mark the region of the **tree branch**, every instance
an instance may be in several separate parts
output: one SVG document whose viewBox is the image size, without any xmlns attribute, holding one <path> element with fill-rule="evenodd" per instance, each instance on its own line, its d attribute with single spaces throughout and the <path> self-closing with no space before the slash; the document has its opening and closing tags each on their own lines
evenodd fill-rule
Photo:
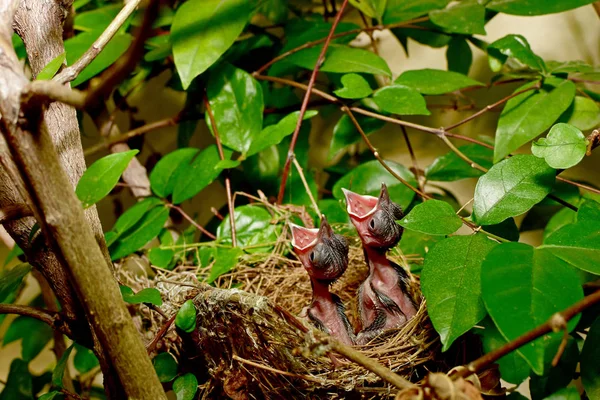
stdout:
<svg viewBox="0 0 600 400">
<path fill-rule="evenodd" d="M 51 312 L 43 309 L 22 305 L 0 303 L 0 314 L 15 314 L 33 318 L 45 323 L 54 329 L 60 331 L 68 336 L 72 336 L 72 332 L 66 322 L 62 319 L 60 314 L 56 312 Z"/>
<path fill-rule="evenodd" d="M 325 54 L 334 34 L 335 30 L 341 19 L 344 10 L 349 0 L 343 0 L 342 4 L 338 12 L 318 58 L 315 66 L 313 69 L 300 110 L 296 127 L 292 136 L 291 141 L 283 171 L 277 201 L 278 205 L 282 203 L 292 158 L 294 154 L 294 150 L 309 101 L 311 92 L 315 82 L 318 71 L 325 59 Z"/>
<path fill-rule="evenodd" d="M 600 302 L 600 291 L 595 292 L 561 312 L 556 313 L 545 323 L 530 331 L 501 347 L 485 355 L 470 363 L 464 368 L 455 370 L 451 377 L 455 379 L 460 377 L 464 378 L 470 375 L 478 372 L 511 352 L 516 350 L 524 345 L 529 343 L 542 336 L 551 332 L 560 332 L 566 323 L 578 314 L 590 307 Z"/>
<path fill-rule="evenodd" d="M 77 78 L 81 71 L 87 67 L 98 55 L 105 47 L 114 36 L 137 7 L 142 0 L 129 0 L 124 6 L 115 18 L 87 51 L 72 65 L 64 69 L 53 78 L 53 81 L 63 84 L 72 81 Z"/>
</svg>

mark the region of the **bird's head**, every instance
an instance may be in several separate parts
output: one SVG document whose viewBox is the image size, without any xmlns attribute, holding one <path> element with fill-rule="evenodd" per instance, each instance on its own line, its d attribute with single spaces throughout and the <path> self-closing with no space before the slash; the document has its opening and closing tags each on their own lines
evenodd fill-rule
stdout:
<svg viewBox="0 0 600 400">
<path fill-rule="evenodd" d="M 324 215 L 323 215 L 319 229 L 311 229 L 302 227 L 294 224 L 290 224 L 292 235 L 292 246 L 296 254 L 311 277 L 318 280 L 332 282 L 339 278 L 346 270 L 348 263 L 348 243 L 344 237 L 333 232 Z"/>
<path fill-rule="evenodd" d="M 348 214 L 359 235 L 364 246 L 376 248 L 388 249 L 395 246 L 399 241 L 403 232 L 403 228 L 395 222 L 404 216 L 401 207 L 390 200 L 389 194 L 386 186 L 383 182 L 380 193 L 379 198 L 371 196 L 357 194 L 346 189 L 342 189 L 346 198 Z"/>
</svg>

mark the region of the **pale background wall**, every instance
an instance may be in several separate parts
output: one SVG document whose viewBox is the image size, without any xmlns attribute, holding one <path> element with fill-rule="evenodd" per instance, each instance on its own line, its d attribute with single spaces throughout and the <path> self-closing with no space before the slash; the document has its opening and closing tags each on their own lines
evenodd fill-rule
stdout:
<svg viewBox="0 0 600 400">
<path fill-rule="evenodd" d="M 582 60 L 593 65 L 600 65 L 600 26 L 597 15 L 592 6 L 587 6 L 566 13 L 534 17 L 521 17 L 498 14 L 486 27 L 488 35 L 484 37 L 489 43 L 509 33 L 521 34 L 527 38 L 533 50 L 544 59 L 552 59 L 561 61 Z M 434 49 L 409 41 L 409 59 L 405 54 L 395 38 L 382 33 L 379 44 L 380 53 L 385 56 L 395 77 L 405 70 L 424 68 L 446 68 L 445 49 Z M 183 106 L 184 96 L 180 93 L 163 88 L 168 76 L 160 76 L 133 98 L 131 103 L 141 108 L 138 118 L 151 121 L 174 116 Z M 381 131 L 370 136 L 375 146 L 379 148 L 385 158 L 411 166 L 404 141 L 398 127 L 388 126 Z M 183 205 L 191 214 L 198 212 L 201 224 L 211 218 L 210 207 L 220 208 L 225 202 L 224 191 L 220 184 L 215 183 L 200 195 Z M 408 131 L 421 168 L 427 166 L 436 157 L 447 152 L 445 146 L 431 135 L 414 131 Z M 321 164 L 326 155 L 332 129 L 337 119 L 316 121 L 311 140 L 317 150 L 313 156 L 315 165 Z M 165 128 L 147 134 L 147 142 L 151 148 L 169 151 L 176 148 L 177 128 Z M 493 135 L 498 114 L 492 112 L 458 129 L 458 133 L 475 136 L 480 134 Z M 597 172 L 599 157 L 597 153 L 563 175 L 573 178 L 583 178 L 600 185 L 600 176 Z M 487 66 L 487 60 L 479 49 L 473 48 L 474 61 L 469 76 L 486 83 L 492 75 Z M 436 111 L 433 117 L 411 119 L 427 125 L 442 126 L 468 115 L 473 111 L 467 111 L 458 116 L 455 111 L 440 112 Z M 0 381 L 6 381 L 10 360 L 20 353 L 20 343 L 13 343 L 0 350 Z M 467 202 L 472 196 L 475 181 L 462 181 L 449 185 L 462 202 Z M 105 199 L 98 205 L 103 225 L 107 231 L 114 224 L 113 207 L 110 199 Z M 35 373 L 40 373 L 54 361 L 48 348 L 32 364 Z M 84 147 L 95 143 L 97 134 L 87 118 L 84 123 Z M 203 147 L 213 140 L 206 135 L 204 126 L 201 134 L 194 137 L 192 145 Z M 474 96 L 480 105 L 488 104 L 484 88 Z M 34 285 L 23 294 L 23 300 L 31 299 L 35 292 Z M 534 243 L 538 240 L 535 234 L 526 234 L 521 239 Z M 492 95 L 496 99 L 509 92 L 502 93 L 502 88 L 495 88 Z M 0 260 L 4 260 L 8 251 L 5 247 L 0 246 Z M 119 123 L 124 132 L 128 128 L 123 118 Z M 4 323 L 0 328 L 0 338 L 8 325 Z M 142 158 L 148 157 L 148 149 L 141 154 Z M 127 205 L 134 200 L 129 199 Z"/>
</svg>

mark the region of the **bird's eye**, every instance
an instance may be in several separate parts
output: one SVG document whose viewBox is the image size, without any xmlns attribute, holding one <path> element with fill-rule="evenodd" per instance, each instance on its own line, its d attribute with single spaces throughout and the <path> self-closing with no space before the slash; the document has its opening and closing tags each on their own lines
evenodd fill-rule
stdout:
<svg viewBox="0 0 600 400">
<path fill-rule="evenodd" d="M 369 223 L 369 227 L 372 229 L 376 228 L 375 227 L 375 224 L 374 219 L 371 219 Z"/>
<path fill-rule="evenodd" d="M 314 262 L 315 256 L 314 251 L 310 253 L 309 256 L 309 260 L 312 262 Z"/>
</svg>

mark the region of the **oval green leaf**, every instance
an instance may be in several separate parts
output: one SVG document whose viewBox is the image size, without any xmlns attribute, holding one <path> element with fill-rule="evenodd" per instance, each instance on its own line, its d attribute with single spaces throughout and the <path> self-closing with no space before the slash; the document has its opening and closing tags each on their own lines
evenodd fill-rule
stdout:
<svg viewBox="0 0 600 400">
<path fill-rule="evenodd" d="M 213 73 L 207 87 L 207 94 L 217 126 L 222 143 L 232 149 L 246 154 L 253 140 L 262 131 L 264 105 L 262 88 L 250 74 L 229 64 L 223 64 Z M 204 118 L 211 129 L 209 115 Z"/>
<path fill-rule="evenodd" d="M 173 391 L 175 392 L 177 400 L 193 400 L 197 391 L 198 387 L 198 382 L 196 377 L 191 373 L 186 373 L 175 380 L 173 384 Z"/>
<path fill-rule="evenodd" d="M 84 208 L 88 208 L 106 196 L 115 186 L 118 182 L 123 172 L 133 158 L 139 151 L 137 150 L 132 150 L 124 152 L 112 154 L 104 157 L 93 163 L 84 173 L 77 184 L 76 193 Z"/>
<path fill-rule="evenodd" d="M 563 123 L 558 123 L 551 128 L 546 138 L 541 138 L 532 143 L 532 153 L 537 157 L 544 158 L 550 167 L 557 169 L 566 169 L 575 166 L 582 160 L 586 153 L 587 147 L 587 140 L 581 131 L 574 126 Z"/>
<path fill-rule="evenodd" d="M 347 99 L 361 99 L 370 95 L 373 91 L 370 86 L 368 82 L 359 74 L 352 73 L 350 74 L 346 74 L 341 77 L 341 82 L 343 87 L 334 91 L 335 95 L 342 98 Z"/>
<path fill-rule="evenodd" d="M 403 115 L 430 115 L 425 99 L 418 91 L 410 87 L 399 85 L 393 85 L 377 90 L 373 96 L 373 100 L 380 109 L 389 113 Z"/>
<path fill-rule="evenodd" d="M 175 172 L 181 165 L 189 164 L 200 151 L 199 149 L 193 148 L 182 148 L 172 152 L 161 158 L 152 170 L 149 178 L 152 191 L 159 197 L 164 198 L 172 194 L 175 184 L 175 180 L 172 179 Z"/>
<path fill-rule="evenodd" d="M 340 45 L 330 45 L 327 50 L 326 58 L 319 70 L 323 72 L 340 73 L 363 73 L 379 75 L 391 76 L 391 72 L 385 60 L 372 52 L 366 50 Z M 312 48 L 306 49 L 293 54 L 286 58 L 285 62 L 293 64 L 313 71 L 323 46 L 317 46 Z"/>
<path fill-rule="evenodd" d="M 339 200 L 346 200 L 341 189 L 345 188 L 361 194 L 376 196 L 378 197 L 380 192 L 382 183 L 386 184 L 392 201 L 396 202 L 404 209 L 406 209 L 416 194 L 399 181 L 386 170 L 376 159 L 362 164 L 351 171 L 336 182 L 333 188 L 333 196 Z M 407 168 L 400 164 L 390 161 L 386 161 L 387 165 L 397 174 L 416 188 L 417 183 L 412 173 Z"/>
<path fill-rule="evenodd" d="M 271 223 L 272 217 L 270 213 L 264 208 L 260 206 L 249 205 L 245 205 L 236 208 L 234 212 L 237 244 L 242 247 L 258 245 L 265 242 L 265 247 L 259 247 L 248 249 L 249 252 L 264 251 L 269 251 L 272 247 L 272 242 L 276 241 L 277 237 L 277 226 Z M 229 217 L 222 221 L 217 229 L 217 237 L 222 244 L 231 244 L 231 227 Z"/>
<path fill-rule="evenodd" d="M 489 9 L 508 14 L 527 16 L 541 15 L 557 13 L 580 7 L 594 2 L 596 0 L 562 0 L 558 1 L 538 0 L 530 0 L 526 1 L 520 0 L 492 0 L 485 6 Z"/>
<path fill-rule="evenodd" d="M 352 121 L 347 114 L 343 114 L 333 129 L 333 135 L 329 150 L 329 160 L 333 159 L 336 156 L 346 147 L 362 140 L 362 136 Z M 359 125 L 365 134 L 369 135 L 381 129 L 385 125 L 385 121 L 357 114 L 355 117 Z"/>
<path fill-rule="evenodd" d="M 169 382 L 174 379 L 177 374 L 178 369 L 178 365 L 173 355 L 167 352 L 163 352 L 155 356 L 152 361 L 155 370 L 159 378 L 160 382 Z"/>
<path fill-rule="evenodd" d="M 237 265 L 239 258 L 243 253 L 241 249 L 237 247 L 233 248 L 217 248 L 215 252 L 213 252 L 214 258 L 214 262 L 208 277 L 207 276 L 206 282 L 210 284 L 216 280 L 220 276 L 229 272 Z"/>
<path fill-rule="evenodd" d="M 49 80 L 53 78 L 56 73 L 60 68 L 63 64 L 66 58 L 66 53 L 63 52 L 56 57 L 52 60 L 40 71 L 36 77 L 36 80 Z"/>
<path fill-rule="evenodd" d="M 196 327 L 196 314 L 197 312 L 194 304 L 192 300 L 187 300 L 181 307 L 178 312 L 176 316 L 175 323 L 176 327 L 182 330 L 187 333 L 191 333 Z"/>
<path fill-rule="evenodd" d="M 82 374 L 87 372 L 99 365 L 99 361 L 95 355 L 94 355 L 93 351 L 87 348 L 76 343 L 75 346 L 75 354 L 73 358 L 73 364 L 76 370 Z"/>
<path fill-rule="evenodd" d="M 188 88 L 194 78 L 202 73 L 218 60 L 233 43 L 242 31 L 253 12 L 253 2 L 246 0 L 191 0 L 183 3 L 176 11 L 171 30 L 171 40 L 173 44 L 173 53 L 176 67 L 184 89 Z"/>
<path fill-rule="evenodd" d="M 481 295 L 481 289 L 480 280 L 482 263 L 489 251 L 498 244 L 479 234 L 468 236 L 454 236 L 439 242 L 426 254 L 421 279 L 423 293 L 427 301 L 429 315 L 436 330 L 440 335 L 443 345 L 442 351 L 446 351 L 457 338 L 469 330 L 486 316 L 486 312 Z"/>
<path fill-rule="evenodd" d="M 497 40 L 489 45 L 487 49 L 491 63 L 495 61 L 499 67 L 510 57 L 518 61 L 522 64 L 538 71 L 544 71 L 546 68 L 544 61 L 532 51 L 528 42 L 523 36 L 519 35 L 509 34 L 500 39 Z M 493 68 L 493 70 L 497 70 L 497 68 Z"/>
<path fill-rule="evenodd" d="M 472 51 L 467 41 L 461 37 L 453 37 L 449 42 L 446 53 L 447 65 L 448 70 L 463 74 L 468 75 L 473 59 Z"/>
<path fill-rule="evenodd" d="M 559 119 L 560 122 L 565 122 L 583 131 L 595 128 L 600 124 L 600 109 L 595 101 L 589 98 L 581 96 L 575 96 L 574 101 L 564 114 Z"/>
<path fill-rule="evenodd" d="M 444 155 L 437 158 L 425 169 L 425 175 L 429 181 L 454 181 L 467 178 L 479 177 L 484 173 L 472 167 L 462 159 L 454 152 L 450 151 Z M 493 164 L 493 150 L 476 144 L 471 144 L 457 147 L 462 153 L 479 165 L 487 169 L 491 168 Z"/>
<path fill-rule="evenodd" d="M 403 218 L 399 221 L 400 225 L 407 229 L 412 230 L 431 235 L 448 235 L 457 231 L 462 225 L 462 221 L 459 216 L 455 213 L 451 205 L 443 201 L 437 200 L 429 200 L 416 206 Z"/>
<path fill-rule="evenodd" d="M 63 379 L 68 359 L 73 349 L 74 345 L 73 343 L 63 354 L 58 361 L 56 366 L 53 371 L 52 376 L 52 383 L 53 387 L 58 388 L 63 388 Z"/>
<path fill-rule="evenodd" d="M 540 251 L 549 253 L 576 268 L 596 274 L 600 274 L 600 231 L 598 228 L 599 221 L 580 221 L 581 210 L 579 211 L 576 223 L 564 226 L 551 234 L 544 240 L 544 244 L 540 247 Z"/>
<path fill-rule="evenodd" d="M 546 197 L 550 192 L 555 181 L 555 171 L 547 165 L 545 161 L 530 155 L 517 155 L 495 165 L 484 175 L 478 180 L 475 190 L 473 209 L 473 218 L 479 225 L 492 225 L 497 224 L 510 217 L 517 216 L 524 213 Z"/>
<path fill-rule="evenodd" d="M 598 361 L 600 358 L 600 318 L 597 318 L 590 328 L 583 346 L 581 353 L 581 378 L 587 394 L 590 399 L 600 398 L 600 364 Z"/>
<path fill-rule="evenodd" d="M 147 288 L 143 289 L 137 293 L 134 293 L 132 289 L 126 286 L 120 286 L 121 293 L 124 301 L 130 304 L 135 304 L 146 303 L 151 304 L 157 306 L 162 306 L 162 301 L 161 294 L 159 290 L 155 288 Z"/>
<path fill-rule="evenodd" d="M 551 126 L 572 103 L 575 93 L 575 84 L 570 81 L 553 78 L 549 78 L 541 91 L 533 90 L 525 92 L 511 99 L 507 103 L 500 116 L 496 132 L 494 162 L 498 162 L 508 155 L 539 135 Z M 537 83 L 529 83 L 514 91 L 517 92 L 532 87 Z"/>
<path fill-rule="evenodd" d="M 449 32 L 461 34 L 486 34 L 485 27 L 485 7 L 475 2 L 462 2 L 454 5 L 443 10 L 435 10 L 430 12 L 430 16 L 431 22 Z"/>
<path fill-rule="evenodd" d="M 504 243 L 491 250 L 482 265 L 481 283 L 482 295 L 487 310 L 505 339 L 510 341 L 544 323 L 555 313 L 563 310 L 583 298 L 583 293 L 578 274 L 566 263 L 557 258 L 548 255 L 535 249 L 529 245 L 521 243 Z M 540 375 L 544 374 L 544 360 L 546 348 L 551 341 L 546 337 L 541 337 L 517 350 L 526 360 L 536 374 Z M 576 326 L 579 316 L 568 322 L 569 330 Z M 549 335 L 560 339 L 561 333 Z"/>
<path fill-rule="evenodd" d="M 394 82 L 396 84 L 410 87 L 426 95 L 438 95 L 456 91 L 467 87 L 478 86 L 484 86 L 483 84 L 464 75 L 457 72 L 433 69 L 423 69 L 419 70 L 404 71 Z"/>
</svg>

